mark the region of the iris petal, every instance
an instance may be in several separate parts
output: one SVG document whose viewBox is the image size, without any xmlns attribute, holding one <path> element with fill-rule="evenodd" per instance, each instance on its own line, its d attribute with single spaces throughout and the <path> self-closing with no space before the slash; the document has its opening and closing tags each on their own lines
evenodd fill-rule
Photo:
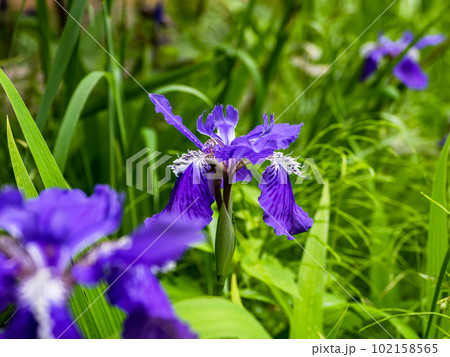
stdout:
<svg viewBox="0 0 450 357">
<path fill-rule="evenodd" d="M 263 160 L 276 150 L 285 149 L 293 142 L 297 139 L 303 124 L 293 125 L 285 123 L 281 124 L 273 124 L 273 116 L 270 124 L 268 124 L 267 116 L 265 116 L 265 125 L 259 125 L 246 135 L 237 138 L 228 146 L 217 148 L 215 152 L 216 157 L 226 160 L 232 158 L 238 160 L 242 158 L 247 158 L 255 165 L 258 161 Z"/>
<path fill-rule="evenodd" d="M 53 188 L 42 191 L 39 197 L 32 199 L 20 204 L 17 197 L 3 201 L 0 213 L 0 226 L 15 236 L 22 238 L 26 244 L 31 243 L 36 243 L 43 247 L 46 252 L 53 252 L 47 255 L 49 264 L 63 264 L 59 259 L 64 257 L 68 259 L 99 239 L 112 233 L 118 228 L 122 217 L 122 197 L 105 185 L 97 185 L 92 195 L 88 196 L 79 189 L 67 190 Z M 7 193 L 7 198 L 11 198 L 11 193 Z"/>
<path fill-rule="evenodd" d="M 445 41 L 446 37 L 444 35 L 440 34 L 435 34 L 437 35 L 429 35 L 425 36 L 418 41 L 415 45 L 414 47 L 419 50 L 424 48 L 428 46 L 435 46 L 440 44 Z"/>
<path fill-rule="evenodd" d="M 5 339 L 33 339 L 37 337 L 38 324 L 30 310 L 24 307 L 19 307 L 12 318 L 3 334 L 0 334 L 0 338 Z"/>
<path fill-rule="evenodd" d="M 428 85 L 428 79 L 427 75 L 423 71 L 418 63 L 408 56 L 406 56 L 394 67 L 393 74 L 403 83 L 408 87 L 412 89 L 419 90 L 425 89 Z"/>
<path fill-rule="evenodd" d="M 374 73 L 375 73 L 381 60 L 386 53 L 385 49 L 382 47 L 378 47 L 369 52 L 369 53 L 366 58 L 363 69 L 360 79 L 362 81 L 366 80 L 369 77 Z"/>
<path fill-rule="evenodd" d="M 8 305 L 14 301 L 15 295 L 15 275 L 17 268 L 17 264 L 10 260 L 5 258 L 0 252 L 0 311 L 3 311 Z"/>
<path fill-rule="evenodd" d="M 273 227 L 276 235 L 287 235 L 289 239 L 293 239 L 293 235 L 308 231 L 311 227 L 314 221 L 295 202 L 294 196 L 288 174 L 281 165 L 273 164 L 266 168 L 262 176 L 262 181 L 259 185 L 261 190 L 261 194 L 259 198 L 259 202 L 264 211 L 263 219 L 269 226 Z"/>
<path fill-rule="evenodd" d="M 70 313 L 68 307 L 63 305 L 53 305 L 50 310 L 51 317 L 53 324 L 52 331 L 54 338 L 71 339 L 76 339 L 81 338 L 74 323 Z"/>
<path fill-rule="evenodd" d="M 184 172 L 178 177 L 172 192 L 167 206 L 159 213 L 146 220 L 145 223 L 148 227 L 157 219 L 161 217 L 177 218 L 179 222 L 188 222 L 195 221 L 200 225 L 201 229 L 208 225 L 212 219 L 213 212 L 211 208 L 214 199 L 211 193 L 209 183 L 207 178 L 199 165 L 194 162 L 188 166 Z"/>
<path fill-rule="evenodd" d="M 200 221 L 192 220 L 183 222 L 176 216 L 171 217 L 161 217 L 152 221 L 151 224 L 146 223 L 146 227 L 142 227 L 135 232 L 131 237 L 131 242 L 130 247 L 117 250 L 111 259 L 113 261 L 129 265 L 137 259 L 139 264 L 144 264 L 151 267 L 163 267 L 168 263 L 179 259 L 189 247 L 189 245 L 202 240 L 203 236 L 199 229 Z"/>
<path fill-rule="evenodd" d="M 196 335 L 190 330 L 188 326 L 179 320 L 174 311 L 167 295 L 156 278 L 150 271 L 148 267 L 138 265 L 125 273 L 112 285 L 108 292 L 109 300 L 114 304 L 119 306 L 127 312 L 128 316 L 124 324 L 124 328 L 123 337 L 128 338 L 196 338 Z"/>
<path fill-rule="evenodd" d="M 203 149 L 203 145 L 201 141 L 183 124 L 182 119 L 179 115 L 175 115 L 172 113 L 172 109 L 168 100 L 162 95 L 153 94 L 149 94 L 150 99 L 154 103 L 155 107 L 155 111 L 158 113 L 163 113 L 164 117 L 168 124 L 172 125 L 176 128 L 197 146 L 198 148 Z"/>
<path fill-rule="evenodd" d="M 5 188 L 0 191 L 0 228 L 8 232 L 13 236 L 19 238 L 23 237 L 23 232 L 28 222 L 28 218 L 26 213 L 23 208 L 24 202 L 21 194 L 19 190 L 11 188 Z"/>
</svg>

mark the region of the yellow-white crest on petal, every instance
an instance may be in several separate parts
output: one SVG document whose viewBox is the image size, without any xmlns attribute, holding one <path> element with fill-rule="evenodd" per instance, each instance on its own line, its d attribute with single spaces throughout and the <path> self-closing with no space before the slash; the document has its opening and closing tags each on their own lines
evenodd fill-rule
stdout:
<svg viewBox="0 0 450 357">
<path fill-rule="evenodd" d="M 68 290 L 63 281 L 60 277 L 54 276 L 49 268 L 40 268 L 31 276 L 21 283 L 19 290 L 19 297 L 20 301 L 23 305 L 28 307 L 36 320 L 38 324 L 38 329 L 37 333 L 39 338 L 54 338 L 53 331 L 53 321 L 51 317 L 51 307 L 65 305 Z"/>
<path fill-rule="evenodd" d="M 208 162 L 210 155 L 200 150 L 192 150 L 194 151 L 189 151 L 174 161 L 173 165 L 169 166 L 172 169 L 176 176 L 183 173 L 187 168 L 189 166 L 194 163 L 197 167 L 201 169 L 201 171 L 206 171 L 210 169 L 210 166 Z"/>
<path fill-rule="evenodd" d="M 281 166 L 289 175 L 293 173 L 297 175 L 298 176 L 303 176 L 303 172 L 301 171 L 302 167 L 302 165 L 296 160 L 299 158 L 294 158 L 289 155 L 284 155 L 283 153 L 279 152 L 275 152 L 270 156 L 268 158 L 272 163 L 272 165 Z"/>
</svg>

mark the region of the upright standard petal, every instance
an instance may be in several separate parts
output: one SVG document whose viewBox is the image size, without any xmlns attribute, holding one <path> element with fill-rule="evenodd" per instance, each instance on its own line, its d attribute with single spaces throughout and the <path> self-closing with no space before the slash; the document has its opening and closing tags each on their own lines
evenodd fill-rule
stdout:
<svg viewBox="0 0 450 357">
<path fill-rule="evenodd" d="M 287 235 L 289 239 L 293 239 L 293 235 L 308 231 L 311 227 L 314 221 L 295 202 L 294 196 L 289 178 L 289 174 L 284 166 L 275 162 L 266 168 L 262 176 L 262 181 L 259 185 L 261 190 L 261 194 L 259 198 L 259 202 L 264 211 L 263 219 L 269 226 L 273 227 L 276 235 Z"/>
<path fill-rule="evenodd" d="M 189 327 L 178 319 L 168 297 L 162 288 L 159 282 L 147 266 L 139 265 L 130 269 L 118 279 L 112 285 L 108 292 L 108 296 L 112 304 L 118 305 L 129 314 L 124 323 L 123 337 L 128 338 L 196 338 L 196 336 L 189 328 Z M 115 277 L 114 273 L 110 278 Z"/>
<path fill-rule="evenodd" d="M 202 163 L 192 162 L 177 179 L 168 203 L 166 207 L 159 213 L 146 220 L 145 224 L 148 226 L 157 219 L 163 217 L 176 218 L 181 222 L 190 222 L 194 221 L 199 222 L 201 229 L 208 225 L 212 219 L 213 212 L 211 206 L 214 201 L 210 188 L 208 180 L 203 171 Z"/>
<path fill-rule="evenodd" d="M 410 57 L 406 56 L 395 66 L 393 72 L 394 76 L 398 78 L 401 82 L 411 89 L 420 90 L 425 89 L 428 85 L 428 79 L 427 75 L 423 71 L 419 64 Z"/>
<path fill-rule="evenodd" d="M 168 100 L 162 95 L 153 94 L 149 94 L 150 99 L 154 103 L 155 107 L 155 111 L 158 113 L 163 113 L 164 117 L 168 124 L 172 125 L 176 128 L 197 146 L 198 148 L 203 149 L 203 145 L 201 141 L 183 124 L 181 117 L 172 113 L 172 109 Z"/>
<path fill-rule="evenodd" d="M 222 139 L 223 144 L 228 145 L 235 139 L 235 129 L 239 118 L 237 110 L 230 105 L 227 106 L 226 110 L 226 114 L 224 117 L 223 110 L 223 105 L 217 105 L 213 110 L 210 116 L 214 117 L 214 124 L 217 129 L 218 136 Z"/>
</svg>

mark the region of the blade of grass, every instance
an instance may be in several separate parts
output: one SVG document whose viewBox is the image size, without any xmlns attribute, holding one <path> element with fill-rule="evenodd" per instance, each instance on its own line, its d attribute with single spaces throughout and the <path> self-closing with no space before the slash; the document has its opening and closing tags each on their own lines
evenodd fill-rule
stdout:
<svg viewBox="0 0 450 357">
<path fill-rule="evenodd" d="M 78 0 L 73 2 L 70 8 L 69 13 L 76 21 L 75 21 L 69 16 L 65 25 L 57 51 L 52 65 L 47 84 L 38 112 L 36 120 L 37 127 L 41 130 L 44 126 L 64 74 L 78 39 L 80 28 L 77 22 L 81 21 L 88 0 Z"/>
<path fill-rule="evenodd" d="M 146 146 L 148 148 L 153 152 L 158 151 L 158 137 L 157 133 L 154 129 L 148 128 L 143 128 L 141 132 Z M 159 175 L 157 169 L 152 171 L 153 176 L 152 178 L 153 190 L 152 194 L 153 204 L 153 212 L 159 211 L 160 201 L 160 193 L 158 185 L 159 179 Z"/>
<path fill-rule="evenodd" d="M 37 197 L 38 194 L 35 188 L 23 162 L 14 140 L 13 134 L 10 125 L 8 117 L 7 120 L 7 134 L 8 146 L 12 165 L 14 174 L 18 188 L 25 193 L 26 197 L 29 198 Z"/>
<path fill-rule="evenodd" d="M 16 89 L 4 72 L 0 68 L 0 83 L 5 91 L 7 96 L 10 101 L 23 132 L 25 139 L 28 144 L 45 187 L 68 187 L 46 143 L 23 101 Z"/>
<path fill-rule="evenodd" d="M 110 2 L 103 2 L 103 13 L 104 25 L 107 42 L 107 48 L 109 53 L 108 60 L 108 71 L 112 73 L 111 82 L 108 97 L 108 103 L 110 123 L 110 151 L 112 155 L 115 137 L 114 122 L 114 114 L 112 109 L 115 103 L 116 114 L 119 126 L 119 130 L 122 147 L 122 154 L 128 155 L 128 140 L 125 123 L 123 107 L 123 85 L 121 68 L 116 61 L 112 60 L 115 56 L 115 52 L 113 44 L 113 36 L 111 27 L 110 6 Z M 137 226 L 138 221 L 136 207 L 131 205 L 130 213 L 131 217 L 131 229 Z M 110 156 L 111 168 L 111 178 L 113 182 L 117 179 L 113 175 L 117 172 L 114 169 L 115 165 L 113 156 Z M 127 187 L 128 197 L 129 202 L 133 202 L 135 198 L 135 195 L 133 187 Z M 125 226 L 127 223 L 124 219 Z"/>
<path fill-rule="evenodd" d="M 298 285 L 300 297 L 294 300 L 293 318 L 291 324 L 290 338 L 319 338 L 323 333 L 323 296 L 325 291 L 326 275 L 322 267 L 326 267 L 326 246 L 328 239 L 330 212 L 330 195 L 328 182 L 325 181 L 323 188 L 318 210 L 314 218 L 314 223 L 307 240 L 299 269 L 298 278 Z"/>
<path fill-rule="evenodd" d="M 237 282 L 236 274 L 232 274 L 231 279 L 231 298 L 232 302 L 238 305 L 243 307 L 239 291 L 239 288 Z"/>
<path fill-rule="evenodd" d="M 339 319 L 330 331 L 326 338 L 329 339 L 336 339 L 338 335 L 339 330 L 344 319 L 348 311 L 349 306 L 347 306 L 342 314 Z"/>
</svg>

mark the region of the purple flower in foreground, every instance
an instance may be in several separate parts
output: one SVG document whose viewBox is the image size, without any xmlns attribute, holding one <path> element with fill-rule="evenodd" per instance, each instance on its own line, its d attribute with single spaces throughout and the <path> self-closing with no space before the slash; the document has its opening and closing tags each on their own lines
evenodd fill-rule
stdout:
<svg viewBox="0 0 450 357">
<path fill-rule="evenodd" d="M 211 206 L 215 199 L 220 209 L 222 202 L 228 207 L 232 183 L 238 181 L 251 180 L 252 174 L 246 167 L 250 162 L 254 164 L 269 160 L 271 163 L 263 173 L 263 180 L 259 186 L 261 190 L 259 202 L 264 211 L 263 219 L 269 226 L 273 227 L 277 235 L 287 235 L 290 240 L 293 235 L 307 231 L 311 228 L 313 221 L 295 202 L 291 184 L 289 180 L 289 174 L 302 175 L 299 163 L 293 158 L 274 151 L 286 148 L 297 139 L 303 124 L 294 125 L 286 124 L 275 124 L 273 116 L 269 119 L 265 113 L 263 124 L 257 126 L 247 134 L 236 138 L 235 129 L 238 122 L 238 111 L 231 106 L 227 106 L 225 116 L 222 105 L 217 105 L 203 122 L 203 113 L 197 120 L 197 131 L 210 138 L 204 143 L 184 125 L 180 116 L 173 114 L 169 101 L 162 95 L 150 94 L 150 98 L 155 106 L 156 112 L 163 114 L 167 122 L 175 127 L 197 146 L 199 150 L 190 151 L 177 159 L 171 167 L 178 177 L 167 206 L 162 212 L 148 219 L 145 224 L 151 224 L 154 220 L 167 215 L 178 214 L 188 209 L 185 220 L 198 219 L 204 228 L 211 221 L 213 212 Z M 223 187 L 223 198 L 219 192 Z"/>
<path fill-rule="evenodd" d="M 419 90 L 425 89 L 428 85 L 428 78 L 426 74 L 422 69 L 418 61 L 419 51 L 428 46 L 434 46 L 441 43 L 446 39 L 443 34 L 425 36 L 416 43 L 404 56 L 393 69 L 393 73 L 403 84 L 412 89 Z M 364 81 L 376 71 L 381 60 L 385 57 L 396 58 L 413 42 L 414 36 L 411 32 L 406 31 L 398 41 L 393 41 L 381 34 L 376 44 L 367 44 L 363 52 L 366 59 L 360 80 Z"/>
<path fill-rule="evenodd" d="M 118 229 L 122 215 L 122 197 L 107 186 L 97 185 L 93 194 L 89 197 L 79 190 L 46 189 L 36 199 L 24 200 L 18 190 L 6 189 L 0 192 L 0 227 L 11 235 L 0 235 L 0 311 L 13 303 L 17 309 L 0 336 L 4 338 L 76 338 L 80 337 L 69 310 L 68 299 L 76 283 L 94 283 L 105 277 L 112 286 L 107 292 L 111 302 L 124 309 L 128 314 L 124 328 L 123 336 L 133 338 L 143 337 L 154 338 L 188 338 L 196 336 L 175 316 L 169 300 L 152 271 L 162 267 L 181 256 L 189 244 L 201 238 L 194 225 L 188 226 L 160 220 L 148 227 L 139 229 L 128 237 L 100 243 L 86 253 L 86 248 Z"/>
</svg>

